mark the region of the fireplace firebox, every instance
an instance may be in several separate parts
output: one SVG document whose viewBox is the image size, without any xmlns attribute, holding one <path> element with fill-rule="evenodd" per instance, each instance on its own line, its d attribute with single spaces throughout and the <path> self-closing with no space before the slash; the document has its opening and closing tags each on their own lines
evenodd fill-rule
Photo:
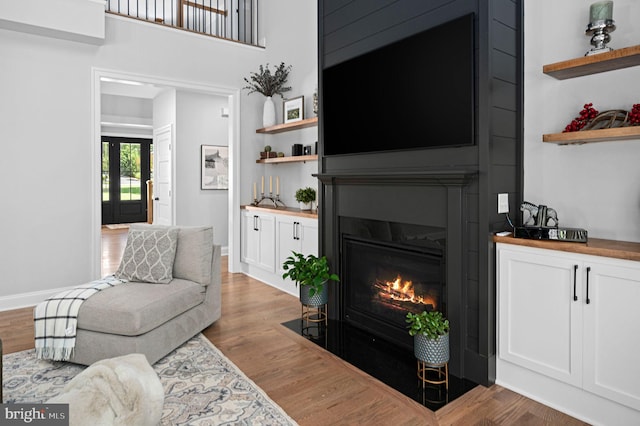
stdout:
<svg viewBox="0 0 640 426">
<path fill-rule="evenodd" d="M 348 218 L 342 222 L 352 231 L 342 234 L 342 264 L 344 318 L 348 323 L 408 349 L 412 348 L 412 338 L 408 335 L 405 319 L 407 312 L 418 313 L 424 311 L 438 310 L 446 314 L 446 293 L 445 241 L 440 228 L 409 225 Z"/>
</svg>

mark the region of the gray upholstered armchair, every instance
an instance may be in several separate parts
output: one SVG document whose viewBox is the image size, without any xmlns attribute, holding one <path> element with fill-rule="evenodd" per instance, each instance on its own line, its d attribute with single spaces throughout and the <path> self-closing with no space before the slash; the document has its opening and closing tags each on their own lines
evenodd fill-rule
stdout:
<svg viewBox="0 0 640 426">
<path fill-rule="evenodd" d="M 89 365 L 99 360 L 134 353 L 143 353 L 151 365 L 221 317 L 221 291 L 220 246 L 213 246 L 213 231 L 211 227 L 168 227 L 152 225 L 135 224 L 131 226 L 122 262 L 116 275 L 130 281 L 104 290 L 88 298 L 79 309 L 76 342 L 71 362 Z M 168 266 L 170 281 L 165 275 L 155 284 L 153 276 L 161 264 L 145 236 L 156 231 L 161 232 L 168 231 L 176 236 L 174 264 Z M 147 282 L 137 281 L 141 275 Z"/>
</svg>

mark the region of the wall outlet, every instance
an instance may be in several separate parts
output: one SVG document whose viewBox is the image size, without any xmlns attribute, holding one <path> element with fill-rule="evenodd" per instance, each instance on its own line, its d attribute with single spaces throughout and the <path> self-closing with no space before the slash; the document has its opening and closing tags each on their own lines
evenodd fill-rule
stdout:
<svg viewBox="0 0 640 426">
<path fill-rule="evenodd" d="M 508 193 L 500 193 L 498 194 L 497 203 L 497 210 L 498 214 L 507 213 L 509 212 L 509 210 Z"/>
</svg>

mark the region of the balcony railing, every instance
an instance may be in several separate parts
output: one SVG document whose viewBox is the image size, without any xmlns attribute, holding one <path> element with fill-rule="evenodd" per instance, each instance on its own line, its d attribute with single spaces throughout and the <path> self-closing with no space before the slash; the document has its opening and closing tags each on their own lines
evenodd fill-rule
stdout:
<svg viewBox="0 0 640 426">
<path fill-rule="evenodd" d="M 258 6 L 259 0 L 106 0 L 106 11 L 113 14 L 120 15 L 216 37 L 262 47 L 259 42 L 258 33 Z"/>
</svg>

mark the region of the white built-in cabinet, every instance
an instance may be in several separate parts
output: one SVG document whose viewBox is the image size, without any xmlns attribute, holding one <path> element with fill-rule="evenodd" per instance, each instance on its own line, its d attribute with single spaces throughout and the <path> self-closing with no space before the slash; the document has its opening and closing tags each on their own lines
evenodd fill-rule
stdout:
<svg viewBox="0 0 640 426">
<path fill-rule="evenodd" d="M 266 283 L 292 294 L 297 294 L 298 290 L 292 281 L 282 279 L 283 270 L 282 266 L 287 257 L 291 255 L 293 251 L 306 255 L 311 254 L 318 255 L 318 225 L 317 216 L 310 214 L 297 214 L 287 210 L 253 209 L 241 209 L 242 220 L 241 233 L 241 260 L 244 264 L 244 271 L 250 275 L 261 280 Z"/>
<path fill-rule="evenodd" d="M 589 413 L 592 407 L 585 406 L 599 401 L 592 396 L 604 398 L 637 411 L 624 410 L 627 418 L 640 419 L 640 295 L 640 262 L 508 244 L 498 243 L 497 248 L 497 291 L 498 341 L 497 382 L 561 408 L 565 405 L 562 400 L 569 393 L 574 392 L 574 401 L 590 392 L 589 399 L 582 399 L 586 419 L 594 420 Z M 573 388 L 553 387 L 557 382 L 569 384 Z M 572 406 L 567 411 L 576 416 L 576 407 Z M 553 380 L 538 380 L 541 374 Z M 610 410 L 616 406 L 604 404 Z"/>
<path fill-rule="evenodd" d="M 277 262 L 278 270 L 281 274 L 284 273 L 282 266 L 287 257 L 291 255 L 293 251 L 306 255 L 311 254 L 318 255 L 318 228 L 317 219 L 302 218 L 293 216 L 282 215 L 278 215 L 276 220 L 277 234 Z"/>
</svg>

